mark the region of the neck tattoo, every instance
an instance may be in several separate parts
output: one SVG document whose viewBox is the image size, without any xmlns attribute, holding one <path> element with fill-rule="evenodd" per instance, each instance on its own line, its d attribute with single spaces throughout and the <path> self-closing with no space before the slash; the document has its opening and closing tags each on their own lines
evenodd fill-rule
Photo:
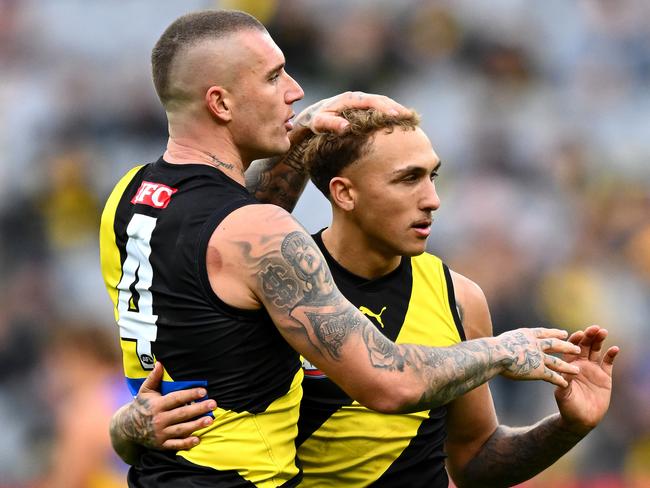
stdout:
<svg viewBox="0 0 650 488">
<path fill-rule="evenodd" d="M 234 164 L 222 161 L 214 155 L 210 153 L 206 153 L 209 157 L 213 166 L 218 167 L 220 167 L 230 171 L 235 171 L 235 166 Z M 237 172 L 243 175 L 243 171 L 238 168 L 237 167 Z"/>
<path fill-rule="evenodd" d="M 213 165 L 225 168 L 229 170 L 233 170 L 235 166 L 231 163 L 224 162 L 219 159 L 214 155 L 210 153 L 207 153 Z"/>
</svg>

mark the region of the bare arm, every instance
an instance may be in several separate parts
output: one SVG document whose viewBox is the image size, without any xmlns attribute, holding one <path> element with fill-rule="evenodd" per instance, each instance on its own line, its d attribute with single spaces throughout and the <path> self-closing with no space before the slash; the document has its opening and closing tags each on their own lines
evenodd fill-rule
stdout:
<svg viewBox="0 0 650 488">
<path fill-rule="evenodd" d="M 245 174 L 247 190 L 260 202 L 273 204 L 281 207 L 288 211 L 292 212 L 307 183 L 308 176 L 302 165 L 302 144 L 292 144 L 290 151 L 285 155 L 266 159 L 253 162 Z"/>
<path fill-rule="evenodd" d="M 565 332 L 548 329 L 520 329 L 495 338 L 479 339 L 447 348 L 431 348 L 414 345 L 395 345 L 379 332 L 338 290 L 321 253 L 309 235 L 285 212 L 273 206 L 248 206 L 240 209 L 229 215 L 213 234 L 208 253 L 218 253 L 219 268 L 208 266 L 214 290 L 226 303 L 253 309 L 256 302 L 264 306 L 287 341 L 299 352 L 322 370 L 352 397 L 370 408 L 383 412 L 416 411 L 444 404 L 502 372 L 521 379 L 541 379 L 564 385 L 566 381 L 555 371 L 576 373 L 576 369 L 549 355 L 545 351 L 575 352 L 576 347 L 558 339 L 565 336 Z"/>
<path fill-rule="evenodd" d="M 350 124 L 338 114 L 346 108 L 373 108 L 380 111 L 397 113 L 406 109 L 386 96 L 357 92 L 346 92 L 339 95 L 314 103 L 302 111 L 294 120 L 294 129 L 290 132 L 291 148 L 287 154 L 262 160 L 254 161 L 245 173 L 246 187 L 260 202 L 273 204 L 281 207 L 289 212 L 293 210 L 306 185 L 308 177 L 302 163 L 303 143 L 308 136 L 313 133 L 328 132 L 343 133 Z"/>
<path fill-rule="evenodd" d="M 545 370 L 540 365 L 542 346 L 563 348 L 561 340 L 535 338 L 532 330 L 526 329 L 494 338 L 471 341 L 449 348 L 431 348 L 409 345 L 395 345 L 377 332 L 375 327 L 338 292 L 315 244 L 286 213 L 268 206 L 241 208 L 239 218 L 225 222 L 215 234 L 208 250 L 208 264 L 214 291 L 229 304 L 243 308 L 255 308 L 260 306 L 256 293 L 260 294 L 287 340 L 356 398 L 370 407 L 385 411 L 416 410 L 446 403 L 500 372 L 504 372 L 520 379 L 543 378 Z M 206 411 L 205 402 L 182 406 L 193 399 L 201 398 L 201 393 L 173 402 L 162 403 L 170 394 L 162 397 L 154 392 L 156 381 L 150 381 L 151 375 L 144 384 L 149 385 L 146 404 L 137 399 L 114 416 L 111 432 L 116 450 L 134 449 L 133 442 L 157 448 L 181 449 L 190 447 L 200 439 L 189 435 L 200 427 L 190 421 Z M 483 385 L 463 397 L 487 391 L 487 385 Z M 173 431 L 170 419 L 172 415 L 180 430 Z M 232 229 L 243 225 L 246 230 L 232 234 Z M 497 428 L 495 419 L 485 438 Z M 254 294 L 245 282 L 253 282 Z M 551 375 L 547 380 L 564 381 Z M 191 394 L 190 390 L 173 394 Z M 156 415 L 164 420 L 154 422 Z M 241 271 L 247 272 L 243 281 Z M 257 223 L 252 227 L 250 218 Z"/>
<path fill-rule="evenodd" d="M 587 406 L 582 399 L 572 406 L 580 405 L 579 412 L 572 416 L 570 405 L 564 405 L 559 413 L 548 417 L 529 427 L 514 428 L 498 424 L 491 395 L 486 384 L 450 403 L 447 419 L 448 436 L 446 448 L 448 454 L 447 465 L 451 476 L 458 487 L 473 486 L 492 487 L 511 486 L 534 476 L 552 464 L 583 438 L 591 428 L 596 425 L 604 413 L 603 397 L 609 398 L 609 393 L 602 391 L 597 398 L 589 399 L 597 404 L 591 414 L 583 415 Z M 463 322 L 468 338 L 491 336 L 492 327 L 485 299 L 480 289 L 469 280 L 454 273 L 454 284 L 457 291 L 457 300 L 463 311 Z M 581 347 L 581 356 L 566 359 L 580 362 L 580 374 L 570 380 L 569 387 L 557 389 L 561 396 L 584 382 L 585 375 L 592 376 L 600 371 L 598 382 L 604 379 L 603 388 L 607 389 L 606 372 L 599 367 L 584 363 L 584 358 L 599 351 L 605 335 L 594 328 L 590 328 L 584 333 L 576 333 L 569 340 Z M 613 348 L 604 356 L 603 365 L 610 364 L 618 349 Z"/>
</svg>

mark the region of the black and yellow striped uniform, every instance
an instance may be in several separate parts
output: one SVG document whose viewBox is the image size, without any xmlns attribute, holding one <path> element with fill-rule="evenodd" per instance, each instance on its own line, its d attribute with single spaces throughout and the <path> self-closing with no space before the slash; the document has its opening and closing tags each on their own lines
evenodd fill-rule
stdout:
<svg viewBox="0 0 650 488">
<path fill-rule="evenodd" d="M 444 467 L 445 407 L 411 414 L 387 415 L 374 412 L 353 401 L 321 372 L 304 360 L 305 375 L 299 424 L 298 453 L 304 469 L 303 486 L 307 488 L 347 487 L 431 488 L 448 486 L 448 477 Z M 453 287 L 449 271 L 439 258 L 426 253 L 412 258 L 403 258 L 399 267 L 388 275 L 370 281 L 352 274 L 340 266 L 325 249 L 319 232 L 314 238 L 325 255 L 337 285 L 343 294 L 367 316 L 385 336 L 398 343 L 413 343 L 432 346 L 448 346 L 465 339 L 456 308 Z"/>
<path fill-rule="evenodd" d="M 300 482 L 301 472 L 295 461 L 295 442 L 301 388 L 302 372 L 298 356 L 282 338 L 266 312 L 241 310 L 225 304 L 212 292 L 206 267 L 207 244 L 215 228 L 232 211 L 245 205 L 259 203 L 243 187 L 214 167 L 198 164 L 170 165 L 160 158 L 157 162 L 134 168 L 121 179 L 108 199 L 101 221 L 101 267 L 108 291 L 115 305 L 115 317 L 119 326 L 125 375 L 134 395 L 157 359 L 165 366 L 163 393 L 192 386 L 205 385 L 209 397 L 218 400 L 214 424 L 199 432 L 201 444 L 189 450 L 174 452 L 149 451 L 129 473 L 130 486 L 294 487 Z"/>
</svg>

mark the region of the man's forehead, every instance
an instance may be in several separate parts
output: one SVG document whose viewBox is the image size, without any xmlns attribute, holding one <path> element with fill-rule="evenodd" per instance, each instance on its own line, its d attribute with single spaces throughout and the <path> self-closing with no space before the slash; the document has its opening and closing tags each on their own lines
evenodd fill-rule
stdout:
<svg viewBox="0 0 650 488">
<path fill-rule="evenodd" d="M 389 134 L 383 129 L 374 134 L 370 141 L 366 154 L 358 161 L 363 165 L 372 166 L 376 169 L 382 168 L 385 172 L 393 172 L 416 166 L 435 166 L 439 163 L 439 159 L 425 133 L 418 127 L 414 129 L 396 127 Z"/>
<path fill-rule="evenodd" d="M 284 61 L 284 56 L 281 50 L 273 40 L 268 32 L 256 29 L 245 29 L 233 34 L 228 40 L 228 46 L 229 48 L 245 57 L 243 60 L 250 56 L 255 56 L 266 60 L 271 64 L 276 63 L 279 61 Z"/>
<path fill-rule="evenodd" d="M 204 62 L 215 56 L 225 60 L 229 59 L 235 61 L 244 61 L 255 55 L 268 59 L 283 57 L 283 53 L 267 32 L 259 29 L 250 28 L 237 31 L 218 38 L 206 38 L 198 41 L 184 50 L 185 56 L 191 57 L 198 62 Z"/>
</svg>

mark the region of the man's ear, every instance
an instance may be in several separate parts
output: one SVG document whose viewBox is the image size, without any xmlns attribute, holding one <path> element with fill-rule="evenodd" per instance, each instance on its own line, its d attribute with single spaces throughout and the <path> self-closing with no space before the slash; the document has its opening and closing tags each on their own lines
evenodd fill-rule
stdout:
<svg viewBox="0 0 650 488">
<path fill-rule="evenodd" d="M 352 183 L 348 178 L 338 176 L 331 179 L 329 184 L 330 198 L 335 205 L 345 211 L 350 211 L 355 208 L 356 200 L 356 191 Z"/>
<path fill-rule="evenodd" d="M 221 86 L 214 85 L 208 88 L 205 95 L 205 99 L 206 105 L 211 114 L 222 122 L 228 122 L 232 119 L 231 104 L 231 99 L 228 90 Z"/>
</svg>

